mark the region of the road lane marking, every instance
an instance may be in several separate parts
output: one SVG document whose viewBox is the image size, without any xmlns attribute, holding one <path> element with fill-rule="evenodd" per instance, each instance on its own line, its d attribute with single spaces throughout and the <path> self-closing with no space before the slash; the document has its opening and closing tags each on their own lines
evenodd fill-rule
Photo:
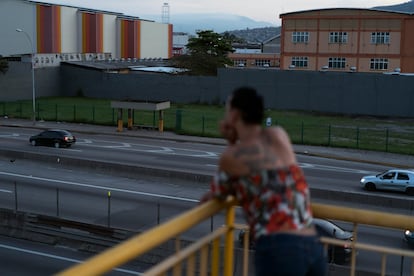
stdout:
<svg viewBox="0 0 414 276">
<path fill-rule="evenodd" d="M 340 167 L 325 165 L 317 165 L 306 163 L 299 163 L 299 166 L 306 169 L 315 169 L 328 171 L 332 171 L 349 173 L 353 173 L 370 174 L 374 172 L 370 171 L 362 170 L 348 168 Z"/>
<path fill-rule="evenodd" d="M 52 254 L 31 250 L 21 248 L 13 246 L 6 245 L 4 244 L 0 244 L 0 248 L 17 251 L 34 255 L 50 258 L 69 262 L 76 263 L 83 263 L 83 261 L 71 258 L 64 257 Z M 137 275 L 142 275 L 142 273 L 125 269 L 118 268 L 114 268 L 114 270 L 130 274 Z"/>
<path fill-rule="evenodd" d="M 211 157 L 216 158 L 220 153 L 211 152 L 200 150 L 187 149 L 183 148 L 172 147 L 158 146 L 142 144 L 132 143 L 123 143 L 119 142 L 118 145 L 109 146 L 93 144 L 95 143 L 89 139 L 90 143 L 79 143 L 85 146 L 100 148 L 113 148 L 123 150 L 133 151 L 140 152 L 148 152 L 155 153 L 176 155 L 198 157 Z M 107 143 L 116 144 L 117 142 L 108 141 L 100 140 L 96 140 L 96 143 Z"/>
<path fill-rule="evenodd" d="M 16 133 L 13 133 L 9 134 L 0 134 L 0 137 L 19 137 L 20 135 Z"/>
<path fill-rule="evenodd" d="M 0 189 L 0 192 L 7 193 L 14 193 L 12 191 L 8 190 Z"/>
<path fill-rule="evenodd" d="M 347 168 L 337 167 L 333 166 L 319 165 L 315 165 L 307 163 L 299 163 L 299 167 L 300 167 L 304 169 L 310 169 L 321 170 L 332 171 L 348 173 L 359 173 L 367 175 L 370 174 L 374 174 L 375 172 L 363 170 L 359 170 Z M 218 165 L 214 164 L 206 164 L 206 166 L 211 167 L 218 167 Z"/>
<path fill-rule="evenodd" d="M 143 150 L 149 152 L 162 153 L 166 153 L 171 154 L 169 153 L 173 153 L 175 152 L 171 149 L 167 147 L 159 147 L 162 149 L 148 150 Z"/>
<path fill-rule="evenodd" d="M 191 202 L 199 202 L 199 200 L 192 199 L 188 198 L 178 197 L 171 196 L 158 194 L 143 192 L 136 191 L 125 189 L 116 188 L 107 186 L 100 186 L 88 184 L 74 182 L 47 178 L 33 176 L 31 175 L 25 175 L 13 173 L 4 172 L 0 172 L 0 175 L 4 175 L 28 179 L 43 181 L 51 182 L 68 185 L 82 187 L 91 188 L 108 191 L 114 192 L 120 192 L 148 196 L 160 198 L 171 199 L 184 201 Z"/>
<path fill-rule="evenodd" d="M 83 144 L 92 144 L 93 143 L 92 140 L 88 139 L 77 139 L 76 143 Z"/>
<path fill-rule="evenodd" d="M 216 158 L 220 154 L 209 152 L 207 152 L 199 150 L 194 150 L 180 149 L 165 147 L 160 147 L 160 149 L 150 149 L 147 150 L 143 149 L 139 149 L 131 147 L 126 150 L 130 151 L 141 152 L 147 152 L 163 154 L 172 155 L 186 156 L 195 157 L 204 157 L 208 158 L 211 157 Z M 125 148 L 120 147 L 119 149 L 121 150 L 125 150 Z M 190 153 L 193 152 L 195 153 Z"/>
<path fill-rule="evenodd" d="M 132 146 L 128 143 L 121 143 L 121 145 L 107 146 L 102 146 L 100 147 L 109 148 L 129 148 Z"/>
</svg>

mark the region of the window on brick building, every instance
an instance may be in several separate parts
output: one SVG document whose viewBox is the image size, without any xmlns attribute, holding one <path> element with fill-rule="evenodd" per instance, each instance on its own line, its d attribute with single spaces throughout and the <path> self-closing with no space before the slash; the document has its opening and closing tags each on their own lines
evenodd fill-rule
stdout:
<svg viewBox="0 0 414 276">
<path fill-rule="evenodd" d="M 270 66 L 270 60 L 268 59 L 256 59 L 255 61 L 255 65 L 258 67 L 266 67 Z"/>
<path fill-rule="evenodd" d="M 292 35 L 292 42 L 295 43 L 308 43 L 309 41 L 309 32 L 293 32 Z"/>
<path fill-rule="evenodd" d="M 371 44 L 389 44 L 390 42 L 390 33 L 388 32 L 372 32 L 371 35 Z"/>
<path fill-rule="evenodd" d="M 237 66 L 242 67 L 247 66 L 247 60 L 245 59 L 237 59 L 233 60 L 234 67 L 235 66 Z"/>
<path fill-rule="evenodd" d="M 299 67 L 304 68 L 308 67 L 308 57 L 292 57 L 291 61 L 291 65 L 296 66 L 294 67 Z"/>
<path fill-rule="evenodd" d="M 335 43 L 344 44 L 348 42 L 348 36 L 347 32 L 330 32 L 329 37 L 329 43 Z"/>
<path fill-rule="evenodd" d="M 334 69 L 344 69 L 346 65 L 346 58 L 338 57 L 330 57 L 328 61 L 328 67 Z"/>
<path fill-rule="evenodd" d="M 373 70 L 387 70 L 388 68 L 388 59 L 384 58 L 372 58 L 370 62 L 370 69 Z"/>
</svg>

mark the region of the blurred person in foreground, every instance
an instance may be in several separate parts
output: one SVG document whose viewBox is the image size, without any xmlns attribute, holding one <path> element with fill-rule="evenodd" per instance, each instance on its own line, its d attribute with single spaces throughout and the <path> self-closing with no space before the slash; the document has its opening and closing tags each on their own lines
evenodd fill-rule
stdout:
<svg viewBox="0 0 414 276">
<path fill-rule="evenodd" d="M 200 200 L 203 202 L 213 198 L 224 199 L 229 195 L 234 195 L 243 209 L 255 242 L 255 264 L 256 276 L 271 275 L 290 275 L 294 276 L 309 275 L 321 276 L 326 275 L 327 263 L 323 248 L 312 222 L 312 215 L 309 189 L 303 173 L 297 162 L 293 147 L 287 134 L 282 127 L 261 127 L 264 119 L 264 107 L 263 98 L 251 87 L 242 87 L 235 90 L 226 103 L 226 111 L 224 119 L 220 122 L 220 132 L 228 142 L 228 146 L 220 156 L 218 172 L 211 183 L 211 190 Z"/>
</svg>

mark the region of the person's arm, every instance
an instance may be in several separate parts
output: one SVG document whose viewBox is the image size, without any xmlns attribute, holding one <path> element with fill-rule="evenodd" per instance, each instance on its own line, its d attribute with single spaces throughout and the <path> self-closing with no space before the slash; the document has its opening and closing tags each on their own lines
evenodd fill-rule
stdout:
<svg viewBox="0 0 414 276">
<path fill-rule="evenodd" d="M 228 194 L 233 194 L 234 192 L 232 181 L 230 175 L 226 171 L 222 165 L 230 162 L 229 157 L 229 149 L 227 148 L 220 157 L 218 164 L 219 166 L 217 173 L 213 178 L 210 183 L 210 190 L 205 194 L 204 194 L 200 200 L 200 204 L 201 203 L 205 202 L 214 198 L 218 198 L 221 199 L 226 198 Z"/>
<path fill-rule="evenodd" d="M 203 195 L 200 200 L 200 203 L 203 203 L 212 199 L 218 198 L 219 199 L 224 199 L 229 194 L 231 194 L 231 186 L 229 182 L 224 182 L 221 180 L 219 175 L 217 175 L 211 180 L 210 185 L 210 190 Z"/>
<path fill-rule="evenodd" d="M 213 193 L 212 194 L 211 190 L 210 190 L 204 194 L 201 198 L 199 203 L 201 204 L 206 202 L 214 198 Z"/>
</svg>

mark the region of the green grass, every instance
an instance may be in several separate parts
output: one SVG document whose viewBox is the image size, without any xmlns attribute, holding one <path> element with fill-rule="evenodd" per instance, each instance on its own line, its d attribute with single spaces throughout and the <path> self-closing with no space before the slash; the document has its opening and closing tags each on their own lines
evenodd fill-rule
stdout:
<svg viewBox="0 0 414 276">
<path fill-rule="evenodd" d="M 378 151 L 383 151 L 406 154 L 414 154 L 414 132 L 413 119 L 389 118 L 377 118 L 365 116 L 336 116 L 294 111 L 266 110 L 266 117 L 271 117 L 273 123 L 286 128 L 294 144 L 303 144 L 362 149 Z M 110 100 L 81 97 L 49 97 L 36 99 L 37 119 L 49 121 L 61 121 L 108 125 L 117 125 L 117 110 L 110 108 Z M 171 108 L 164 111 L 164 129 L 182 134 L 199 136 L 220 137 L 218 130 L 218 123 L 224 113 L 224 106 L 193 104 L 172 104 Z M 32 114 L 32 101 L 26 101 L 6 102 L 0 103 L 0 115 L 12 117 L 30 119 Z M 134 110 L 133 119 L 135 125 L 158 126 L 159 112 Z M 127 121 L 127 110 L 123 111 L 123 120 L 126 127 Z"/>
</svg>

